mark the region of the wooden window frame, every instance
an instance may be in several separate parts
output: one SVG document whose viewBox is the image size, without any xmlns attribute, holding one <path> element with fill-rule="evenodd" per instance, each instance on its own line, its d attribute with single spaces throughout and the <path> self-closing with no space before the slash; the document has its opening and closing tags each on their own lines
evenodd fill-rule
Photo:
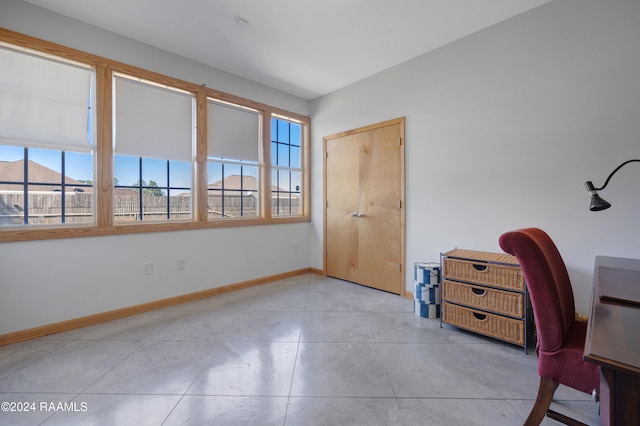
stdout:
<svg viewBox="0 0 640 426">
<path fill-rule="evenodd" d="M 310 121 L 309 117 L 212 89 L 200 84 L 192 83 L 67 47 L 8 30 L 0 28 L 0 40 L 9 44 L 76 61 L 94 67 L 96 74 L 96 149 L 94 153 L 96 166 L 94 188 L 96 194 L 95 225 L 53 225 L 39 226 L 25 225 L 0 228 L 0 242 L 39 240 L 173 231 L 306 222 L 310 221 L 309 147 L 310 139 Z M 193 93 L 196 98 L 196 118 L 197 122 L 196 149 L 193 163 L 193 216 L 191 221 L 135 223 L 114 225 L 113 220 L 113 154 L 112 85 L 113 73 L 126 74 Z M 263 115 L 262 142 L 262 155 L 259 167 L 260 181 L 260 216 L 219 220 L 207 220 L 207 98 L 213 98 L 258 110 Z M 272 217 L 271 212 L 271 173 L 270 154 L 271 119 L 273 115 L 292 119 L 302 123 L 302 190 L 303 204 L 302 215 Z"/>
</svg>

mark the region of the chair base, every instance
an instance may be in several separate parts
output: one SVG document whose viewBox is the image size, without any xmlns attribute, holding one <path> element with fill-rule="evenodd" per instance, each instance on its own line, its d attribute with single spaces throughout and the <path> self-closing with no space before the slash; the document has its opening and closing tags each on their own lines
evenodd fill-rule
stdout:
<svg viewBox="0 0 640 426">
<path fill-rule="evenodd" d="M 538 426 L 542 421 L 548 412 L 555 390 L 559 383 L 541 376 L 540 381 L 539 388 L 535 403 L 527 419 L 524 424 L 524 426 Z"/>
<path fill-rule="evenodd" d="M 588 426 L 588 425 L 549 409 L 555 391 L 559 385 L 559 383 L 549 379 L 541 377 L 538 393 L 533 407 L 527 419 L 524 424 L 524 426 L 537 426 L 541 423 L 545 416 L 549 417 L 566 425 L 573 426 Z"/>
<path fill-rule="evenodd" d="M 589 426 L 586 424 L 569 417 L 555 411 L 549 409 L 546 414 L 547 416 L 548 417 L 560 422 L 566 425 L 573 426 Z"/>
</svg>

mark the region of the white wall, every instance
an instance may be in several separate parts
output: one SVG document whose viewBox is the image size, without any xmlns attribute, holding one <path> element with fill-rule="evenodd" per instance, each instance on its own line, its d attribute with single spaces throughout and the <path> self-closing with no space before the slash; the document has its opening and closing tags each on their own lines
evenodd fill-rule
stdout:
<svg viewBox="0 0 640 426">
<path fill-rule="evenodd" d="M 308 267 L 308 223 L 297 224 L 140 234 L 122 236 L 36 241 L 13 243 L 0 243 L 0 334 L 29 328 L 222 286 Z M 144 275 L 144 263 L 153 263 L 153 275 Z M 177 258 L 185 258 L 185 269 L 177 270 Z M 292 250 L 292 243 L 297 243 L 297 251 Z"/>
<path fill-rule="evenodd" d="M 22 242 L 0 243 L 0 335 L 29 328 L 175 296 L 309 267 L 308 238 L 310 223 L 143 234 L 121 236 Z M 309 105 L 306 101 L 114 34 L 81 23 L 17 0 L 3 0 L 0 4 L 0 27 L 48 40 L 196 83 L 302 114 L 307 116 Z M 143 265 L 148 262 L 154 262 L 154 274 L 145 276 Z M 185 270 L 176 270 L 177 258 L 185 258 Z M 297 251 L 291 250 L 295 242 Z"/>
<path fill-rule="evenodd" d="M 636 190 L 640 177 L 640 164 L 633 163 L 618 172 L 601 196 L 614 205 L 604 212 L 590 212 L 584 182 L 591 179 L 596 186 L 602 185 L 608 174 L 623 161 L 640 156 L 640 1 L 565 0 L 552 2 L 326 96 L 312 102 L 312 190 L 316 200 L 322 196 L 322 136 L 402 116 L 406 117 L 406 262 L 439 260 L 439 253 L 455 247 L 499 252 L 498 238 L 503 231 L 535 225 L 548 231 L 563 255 L 573 281 L 577 311 L 587 314 L 595 254 L 640 258 L 640 193 Z M 313 204 L 311 240 L 311 266 L 322 268 L 322 204 Z M 411 268 L 407 268 L 406 283 L 410 289 Z"/>
</svg>

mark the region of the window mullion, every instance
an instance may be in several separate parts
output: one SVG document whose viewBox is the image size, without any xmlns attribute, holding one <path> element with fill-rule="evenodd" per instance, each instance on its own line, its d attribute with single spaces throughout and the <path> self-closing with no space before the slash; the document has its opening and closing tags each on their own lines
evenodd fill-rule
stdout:
<svg viewBox="0 0 640 426">
<path fill-rule="evenodd" d="M 221 214 L 223 218 L 224 218 L 226 214 L 225 201 L 225 181 L 226 183 L 225 174 L 225 165 L 223 162 L 221 165 L 221 180 L 222 178 L 221 185 L 221 195 L 222 193 L 221 200 Z"/>
<path fill-rule="evenodd" d="M 29 224 L 29 206 L 28 189 L 29 185 L 28 178 L 28 166 L 29 160 L 28 149 L 26 146 L 24 149 L 24 164 L 23 173 L 24 191 L 23 200 L 24 198 L 23 205 L 23 211 L 24 215 L 23 224 Z"/>
<path fill-rule="evenodd" d="M 240 215 L 244 217 L 244 172 L 242 164 L 240 167 Z"/>
<path fill-rule="evenodd" d="M 206 222 L 208 219 L 208 196 L 209 196 L 207 176 L 207 96 L 200 90 L 196 95 L 196 152 L 195 163 L 192 168 L 192 173 L 195 178 L 195 185 L 191 185 L 196 189 L 192 192 L 192 196 L 195 206 L 191 208 L 193 209 L 194 219 L 198 222 Z"/>
<path fill-rule="evenodd" d="M 272 167 L 271 162 L 272 152 L 271 148 L 272 144 L 271 131 L 272 111 L 266 110 L 264 116 L 263 122 L 262 143 L 262 158 L 260 170 L 261 174 L 260 185 L 261 183 L 260 198 L 260 204 L 261 216 L 267 219 L 271 219 L 273 215 L 272 212 L 272 196 L 271 192 L 272 184 Z"/>
<path fill-rule="evenodd" d="M 276 180 L 275 184 L 276 190 L 276 214 L 279 215 L 281 206 L 280 205 L 280 169 L 276 167 Z M 273 200 L 273 195 L 272 198 Z"/>
<path fill-rule="evenodd" d="M 95 166 L 96 170 L 94 181 L 95 200 L 96 206 L 95 213 L 96 226 L 101 227 L 109 227 L 113 225 L 114 217 L 114 174 L 112 126 L 113 121 L 112 106 L 112 70 L 99 64 L 96 68 L 96 110 L 96 135 Z"/>
<path fill-rule="evenodd" d="M 65 175 L 66 177 L 65 160 L 65 152 L 64 149 L 61 153 L 61 197 L 62 195 L 61 202 L 61 220 L 62 224 L 66 223 L 66 182 Z"/>
<path fill-rule="evenodd" d="M 292 172 L 290 169 L 288 172 L 289 176 L 288 183 L 289 181 L 288 198 L 288 203 L 289 213 L 291 216 L 292 212 L 292 195 L 293 191 L 292 182 Z"/>
<path fill-rule="evenodd" d="M 167 192 L 166 197 L 167 195 L 167 219 L 168 221 L 171 217 L 170 198 L 170 190 L 171 186 L 170 177 L 170 161 L 168 160 L 166 161 L 167 165 L 166 169 L 167 175 L 167 189 L 166 187 Z"/>
<path fill-rule="evenodd" d="M 143 203 L 143 181 L 142 179 L 143 173 L 142 169 L 143 165 L 143 161 L 142 157 L 139 157 L 139 165 L 138 169 L 139 173 L 138 186 L 139 195 L 138 193 L 139 202 L 139 206 L 140 216 L 139 220 L 143 222 L 144 213 L 145 213 L 143 209 L 144 208 Z"/>
<path fill-rule="evenodd" d="M 291 167 L 291 154 L 292 148 L 291 137 L 291 125 L 288 125 L 287 128 L 288 135 L 287 139 L 288 141 L 287 145 L 288 157 L 288 162 L 287 166 Z"/>
</svg>

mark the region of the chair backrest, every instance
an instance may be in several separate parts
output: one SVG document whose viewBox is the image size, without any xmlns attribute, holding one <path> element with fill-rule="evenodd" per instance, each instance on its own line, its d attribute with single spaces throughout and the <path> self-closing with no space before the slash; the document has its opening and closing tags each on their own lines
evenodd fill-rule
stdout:
<svg viewBox="0 0 640 426">
<path fill-rule="evenodd" d="M 575 318 L 575 309 L 574 298 L 570 280 L 565 264 L 555 244 L 545 232 L 536 228 L 527 228 L 504 233 L 500 238 L 499 243 L 504 251 L 515 256 L 520 264 L 526 282 L 532 305 L 537 330 L 539 347 L 546 351 L 554 351 L 561 348 Z"/>
</svg>

